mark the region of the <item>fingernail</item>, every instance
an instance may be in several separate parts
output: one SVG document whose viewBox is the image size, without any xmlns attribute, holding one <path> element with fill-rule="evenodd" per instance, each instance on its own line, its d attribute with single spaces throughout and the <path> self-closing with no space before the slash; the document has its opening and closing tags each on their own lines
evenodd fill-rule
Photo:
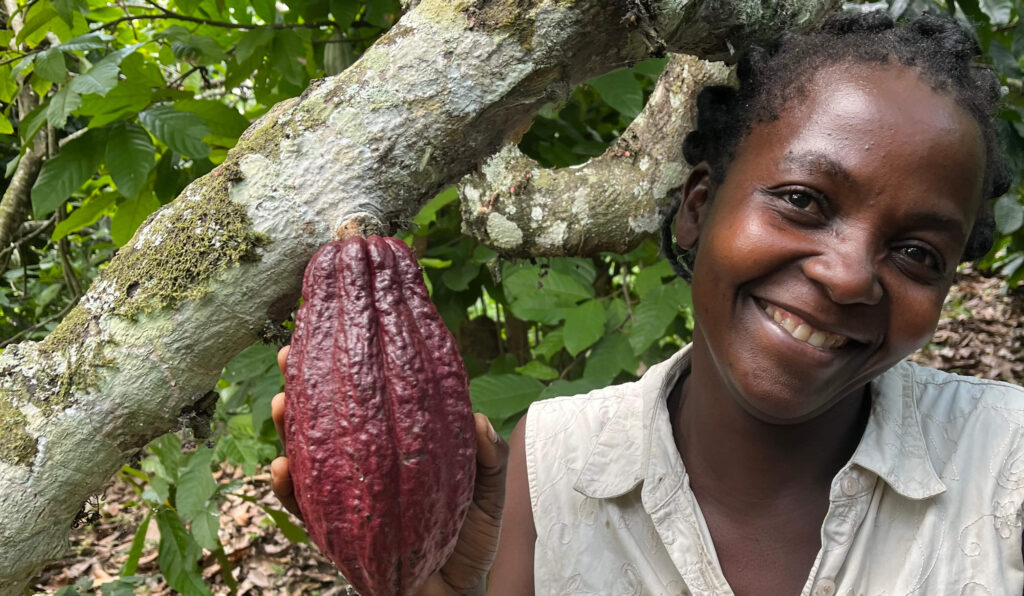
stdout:
<svg viewBox="0 0 1024 596">
<path fill-rule="evenodd" d="M 489 419 L 488 418 L 488 422 L 487 435 L 490 440 L 493 444 L 498 442 L 498 436 Z"/>
</svg>

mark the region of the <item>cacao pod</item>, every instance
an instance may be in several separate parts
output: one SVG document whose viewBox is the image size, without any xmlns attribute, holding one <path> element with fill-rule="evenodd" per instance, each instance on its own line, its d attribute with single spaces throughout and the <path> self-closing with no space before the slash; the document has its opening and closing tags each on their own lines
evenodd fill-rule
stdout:
<svg viewBox="0 0 1024 596">
<path fill-rule="evenodd" d="M 411 594 L 449 558 L 471 501 L 476 467 L 476 441 L 466 373 L 454 340 L 430 300 L 414 255 L 401 240 L 373 236 L 332 242 L 319 249 L 306 268 L 303 285 L 304 302 L 298 312 L 287 364 L 285 436 L 294 492 L 312 541 L 335 563 L 352 586 L 364 596 Z"/>
</svg>

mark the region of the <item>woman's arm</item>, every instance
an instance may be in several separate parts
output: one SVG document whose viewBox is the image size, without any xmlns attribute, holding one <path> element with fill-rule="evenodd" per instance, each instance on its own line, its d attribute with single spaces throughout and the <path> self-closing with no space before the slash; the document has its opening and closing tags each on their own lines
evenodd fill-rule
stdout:
<svg viewBox="0 0 1024 596">
<path fill-rule="evenodd" d="M 487 596 L 521 596 L 534 594 L 534 550 L 537 536 L 532 513 L 526 464 L 525 437 L 526 415 L 515 427 L 509 442 L 510 450 L 505 495 L 505 503 L 497 552 L 488 583 Z"/>
</svg>

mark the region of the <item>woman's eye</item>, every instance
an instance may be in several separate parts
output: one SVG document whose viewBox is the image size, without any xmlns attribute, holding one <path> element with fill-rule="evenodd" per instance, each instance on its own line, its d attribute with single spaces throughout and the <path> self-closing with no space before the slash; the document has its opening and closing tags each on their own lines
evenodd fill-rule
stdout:
<svg viewBox="0 0 1024 596">
<path fill-rule="evenodd" d="M 784 200 L 797 209 L 811 213 L 820 213 L 820 207 L 816 198 L 808 193 L 799 191 L 786 191 L 781 195 Z"/>
<path fill-rule="evenodd" d="M 943 266 L 939 258 L 931 251 L 925 248 L 918 246 L 906 246 L 898 249 L 901 254 L 910 260 L 919 263 L 937 271 L 941 271 Z"/>
</svg>

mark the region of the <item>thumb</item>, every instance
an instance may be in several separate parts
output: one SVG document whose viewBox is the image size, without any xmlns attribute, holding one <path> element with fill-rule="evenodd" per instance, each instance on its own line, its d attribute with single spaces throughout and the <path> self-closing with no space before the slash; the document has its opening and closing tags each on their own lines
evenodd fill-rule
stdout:
<svg viewBox="0 0 1024 596">
<path fill-rule="evenodd" d="M 508 444 L 494 430 L 487 417 L 482 414 L 475 414 L 475 422 L 478 448 L 477 455 L 477 469 L 473 500 L 461 529 L 455 551 L 441 570 L 444 581 L 458 593 L 463 594 L 481 585 L 485 580 L 496 553 L 501 524 L 501 519 L 505 496 L 505 484 L 509 451 Z"/>
</svg>

